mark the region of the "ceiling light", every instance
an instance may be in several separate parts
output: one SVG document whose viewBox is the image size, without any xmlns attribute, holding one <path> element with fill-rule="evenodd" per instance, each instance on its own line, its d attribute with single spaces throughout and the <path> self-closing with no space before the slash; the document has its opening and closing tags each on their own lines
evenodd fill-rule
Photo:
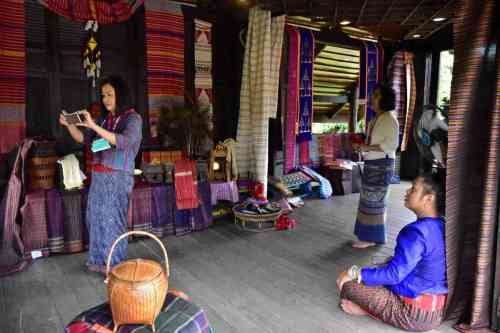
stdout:
<svg viewBox="0 0 500 333">
<path fill-rule="evenodd" d="M 411 36 L 414 38 L 419 38 L 422 36 L 419 34 L 415 34 Z"/>
<path fill-rule="evenodd" d="M 348 20 L 342 20 L 341 22 L 340 20 L 340 25 L 344 25 L 342 26 L 348 25 L 352 22 Z"/>
<path fill-rule="evenodd" d="M 440 22 L 446 20 L 446 18 L 444 17 L 436 17 L 432 19 L 434 22 Z"/>
</svg>

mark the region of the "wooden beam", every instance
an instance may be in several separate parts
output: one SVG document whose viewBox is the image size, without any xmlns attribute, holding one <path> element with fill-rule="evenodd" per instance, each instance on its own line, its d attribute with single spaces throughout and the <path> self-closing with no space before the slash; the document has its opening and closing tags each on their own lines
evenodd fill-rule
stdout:
<svg viewBox="0 0 500 333">
<path fill-rule="evenodd" d="M 363 4 L 360 10 L 360 12 L 356 21 L 355 25 L 358 26 L 359 26 L 359 24 L 363 15 L 363 13 L 367 4 L 368 0 L 364 0 Z"/>
<path fill-rule="evenodd" d="M 418 9 L 426 0 L 421 0 L 415 7 L 408 15 L 400 24 L 400 25 L 404 25 L 409 19 L 410 18 L 416 13 Z"/>
<path fill-rule="evenodd" d="M 395 0 L 392 0 L 390 6 L 389 6 L 380 20 L 377 25 L 377 27 L 380 27 L 381 25 L 384 21 L 392 9 L 392 8 L 394 4 Z"/>
<path fill-rule="evenodd" d="M 415 28 L 405 35 L 404 39 L 408 39 L 409 38 L 414 34 L 418 32 L 419 30 L 430 22 L 431 22 L 433 18 L 438 16 L 439 14 L 450 6 L 456 1 L 454 0 L 449 0 L 447 3 L 440 8 L 429 18 L 424 22 Z M 447 19 L 450 20 L 451 20 L 451 18 Z"/>
<path fill-rule="evenodd" d="M 431 31 L 432 32 L 427 33 L 424 37 L 424 39 L 426 39 L 431 36 L 435 33 L 448 25 L 452 23 L 452 19 L 449 19 L 445 21 L 440 25 L 436 28 Z"/>
<path fill-rule="evenodd" d="M 287 0 L 281 0 L 282 6 L 283 6 L 283 10 L 285 15 L 288 15 Z"/>
</svg>

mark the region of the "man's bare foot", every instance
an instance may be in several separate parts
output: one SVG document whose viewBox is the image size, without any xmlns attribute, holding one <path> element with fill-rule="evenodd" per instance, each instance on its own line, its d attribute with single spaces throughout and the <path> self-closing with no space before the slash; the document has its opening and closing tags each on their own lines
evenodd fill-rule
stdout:
<svg viewBox="0 0 500 333">
<path fill-rule="evenodd" d="M 358 305 L 346 299 L 341 299 L 340 306 L 344 312 L 349 313 L 347 314 L 361 316 L 368 315 L 368 312 L 363 309 Z"/>
<path fill-rule="evenodd" d="M 351 245 L 353 248 L 362 249 L 363 249 L 375 246 L 377 244 L 373 242 L 357 241 L 353 241 Z"/>
</svg>

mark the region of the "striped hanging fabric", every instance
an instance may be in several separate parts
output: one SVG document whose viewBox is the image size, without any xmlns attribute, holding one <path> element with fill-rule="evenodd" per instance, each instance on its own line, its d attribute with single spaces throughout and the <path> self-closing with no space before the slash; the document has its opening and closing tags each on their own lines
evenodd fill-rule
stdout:
<svg viewBox="0 0 500 333">
<path fill-rule="evenodd" d="M 415 109 L 416 99 L 416 85 L 414 67 L 413 54 L 405 51 L 397 51 L 394 55 L 388 67 L 388 79 L 396 95 L 396 106 L 395 111 L 398 119 L 400 131 L 400 143 L 401 151 L 405 151 L 413 122 L 413 117 Z"/>
<path fill-rule="evenodd" d="M 128 20 L 133 13 L 144 3 L 144 0 L 119 0 L 111 1 L 89 0 L 38 0 L 39 3 L 43 5 L 48 9 L 71 20 L 77 20 L 82 21 L 95 20 L 101 24 L 106 24 L 122 22 Z"/>
<path fill-rule="evenodd" d="M 472 0 L 462 0 L 457 3 L 455 12 L 453 32 L 454 55 L 453 76 L 450 99 L 446 191 L 446 236 L 447 276 L 449 289 L 447 311 L 449 318 L 466 318 L 465 322 L 454 327 L 461 332 L 486 332 L 490 325 L 491 315 L 496 316 L 494 291 L 500 286 L 497 237 L 498 227 L 498 208 L 500 167 L 498 162 L 500 149 L 500 56 L 498 49 L 500 38 L 500 2 L 493 0 L 476 1 Z"/>
<path fill-rule="evenodd" d="M 148 86 L 149 116 L 149 121 L 151 137 L 158 137 L 157 126 L 161 107 L 167 107 L 184 106 L 184 100 L 185 79 L 184 74 L 184 20 L 180 5 L 167 2 L 162 2 L 151 0 L 145 0 L 145 7 L 146 35 L 146 63 Z"/>
<path fill-rule="evenodd" d="M 0 12 L 0 22 L 9 23 L 0 25 L 0 34 L 4 37 L 0 46 L 0 83 L 0 133 L 0 154 L 4 154 L 8 152 L 15 146 L 24 139 L 26 126 L 25 111 L 26 87 L 26 64 L 25 25 L 26 21 L 23 0 L 5 0 L 2 4 L 2 9 Z"/>
<path fill-rule="evenodd" d="M 257 182 L 262 183 L 264 197 L 267 192 L 267 185 L 269 125 L 269 117 L 276 117 L 278 97 L 279 71 L 285 22 L 285 17 L 281 16 L 271 19 L 271 12 L 254 6 L 249 13 L 249 20 L 245 51 L 240 98 L 240 107 L 237 136 L 238 143 L 236 150 L 240 175 L 254 174 Z"/>
<path fill-rule="evenodd" d="M 404 52 L 405 75 L 406 83 L 406 110 L 404 124 L 403 135 L 401 141 L 401 151 L 405 151 L 407 148 L 409 137 L 411 134 L 416 103 L 416 83 L 414 67 L 414 55 L 408 52 Z"/>
</svg>

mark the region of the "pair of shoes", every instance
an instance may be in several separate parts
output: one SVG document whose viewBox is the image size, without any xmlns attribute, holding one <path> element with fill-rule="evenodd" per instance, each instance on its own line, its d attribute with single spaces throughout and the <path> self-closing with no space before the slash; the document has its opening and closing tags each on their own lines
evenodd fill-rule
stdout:
<svg viewBox="0 0 500 333">
<path fill-rule="evenodd" d="M 293 229 L 296 225 L 296 221 L 285 214 L 281 214 L 283 215 L 280 215 L 276 222 L 275 226 L 276 230 L 284 230 Z"/>
<path fill-rule="evenodd" d="M 364 249 L 375 246 L 377 244 L 373 242 L 359 241 L 355 241 L 350 245 L 354 248 L 359 249 Z"/>
</svg>

